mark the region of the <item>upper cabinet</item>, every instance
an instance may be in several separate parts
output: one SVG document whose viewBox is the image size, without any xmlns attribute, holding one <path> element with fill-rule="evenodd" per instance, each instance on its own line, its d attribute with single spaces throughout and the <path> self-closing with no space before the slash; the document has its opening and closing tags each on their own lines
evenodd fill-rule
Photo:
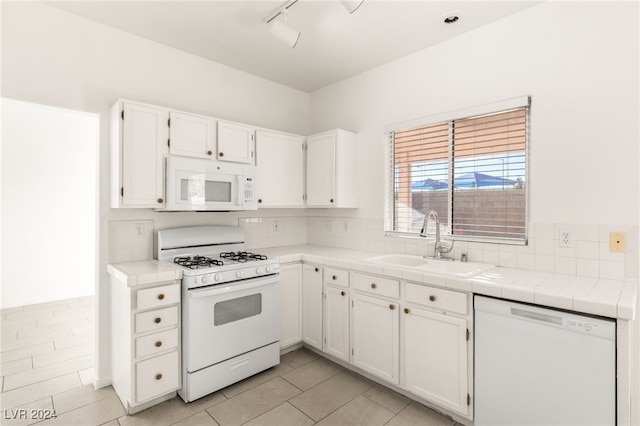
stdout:
<svg viewBox="0 0 640 426">
<path fill-rule="evenodd" d="M 217 132 L 217 156 L 218 160 L 251 164 L 254 164 L 255 160 L 254 154 L 255 150 L 254 129 L 248 126 L 236 123 L 222 121 L 218 121 Z"/>
<path fill-rule="evenodd" d="M 307 159 L 306 163 L 307 191 L 306 203 L 308 207 L 329 207 L 358 208 L 357 189 L 357 134 L 338 129 L 307 137 Z"/>
<path fill-rule="evenodd" d="M 258 130 L 256 134 L 256 148 L 257 154 L 256 161 L 257 171 L 256 175 L 258 207 L 304 207 L 304 137 L 274 132 Z"/>
<path fill-rule="evenodd" d="M 164 158 L 168 152 L 169 129 L 168 124 L 169 113 L 167 109 L 126 101 L 119 101 L 111 107 L 111 207 L 148 208 L 158 208 L 164 206 Z"/>
<path fill-rule="evenodd" d="M 169 155 L 177 155 L 212 159 L 210 158 L 215 158 L 216 144 L 216 121 L 211 118 L 171 111 L 170 114 L 169 135 L 170 139 L 169 150 Z"/>
</svg>

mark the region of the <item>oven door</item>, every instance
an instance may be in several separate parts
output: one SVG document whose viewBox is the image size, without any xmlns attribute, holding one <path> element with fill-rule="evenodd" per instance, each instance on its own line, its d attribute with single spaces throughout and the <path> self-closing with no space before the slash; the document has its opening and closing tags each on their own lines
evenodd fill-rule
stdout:
<svg viewBox="0 0 640 426">
<path fill-rule="evenodd" d="M 280 328 L 279 319 L 279 275 L 268 276 L 205 288 L 185 290 L 183 301 L 183 360 L 189 373 L 278 341 Z"/>
</svg>

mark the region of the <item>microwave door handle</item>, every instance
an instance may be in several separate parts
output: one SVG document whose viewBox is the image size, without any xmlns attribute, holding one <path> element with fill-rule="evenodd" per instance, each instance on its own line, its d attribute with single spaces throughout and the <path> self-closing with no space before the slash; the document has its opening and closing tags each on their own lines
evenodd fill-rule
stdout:
<svg viewBox="0 0 640 426">
<path fill-rule="evenodd" d="M 241 179 L 241 176 L 237 175 L 235 176 L 236 180 L 237 188 L 238 188 L 237 193 L 236 205 L 240 206 L 244 203 L 242 202 L 243 198 L 243 187 Z"/>
</svg>

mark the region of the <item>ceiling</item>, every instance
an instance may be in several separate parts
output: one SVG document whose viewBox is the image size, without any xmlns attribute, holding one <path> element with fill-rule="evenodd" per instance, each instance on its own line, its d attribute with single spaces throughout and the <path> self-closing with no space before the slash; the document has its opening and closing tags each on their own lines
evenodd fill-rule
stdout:
<svg viewBox="0 0 640 426">
<path fill-rule="evenodd" d="M 300 31 L 301 35 L 295 49 L 290 48 L 270 34 L 270 25 L 263 20 L 283 5 L 284 1 L 247 1 L 243 0 L 223 1 L 89 1 L 46 1 L 49 5 L 125 31 L 305 92 L 310 92 L 370 69 L 434 45 L 532 6 L 541 1 L 492 1 L 366 0 L 353 14 L 349 14 L 338 0 L 300 0 L 289 8 L 286 24 Z M 444 24 L 443 19 L 451 14 L 459 16 L 459 20 L 452 24 Z"/>
</svg>

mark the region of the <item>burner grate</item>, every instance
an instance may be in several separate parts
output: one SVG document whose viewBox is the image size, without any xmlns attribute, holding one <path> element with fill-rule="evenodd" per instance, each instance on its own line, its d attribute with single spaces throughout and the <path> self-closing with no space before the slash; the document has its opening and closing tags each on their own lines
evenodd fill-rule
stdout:
<svg viewBox="0 0 640 426">
<path fill-rule="evenodd" d="M 222 266 L 224 263 L 220 260 L 202 256 L 188 256 L 186 257 L 177 257 L 174 259 L 174 263 L 186 267 L 190 269 L 197 269 L 203 267 L 218 266 Z"/>
<path fill-rule="evenodd" d="M 237 252 L 223 252 L 219 254 L 221 258 L 237 262 L 242 263 L 250 261 L 267 260 L 267 256 L 265 255 L 257 254 L 244 251 Z"/>
</svg>

